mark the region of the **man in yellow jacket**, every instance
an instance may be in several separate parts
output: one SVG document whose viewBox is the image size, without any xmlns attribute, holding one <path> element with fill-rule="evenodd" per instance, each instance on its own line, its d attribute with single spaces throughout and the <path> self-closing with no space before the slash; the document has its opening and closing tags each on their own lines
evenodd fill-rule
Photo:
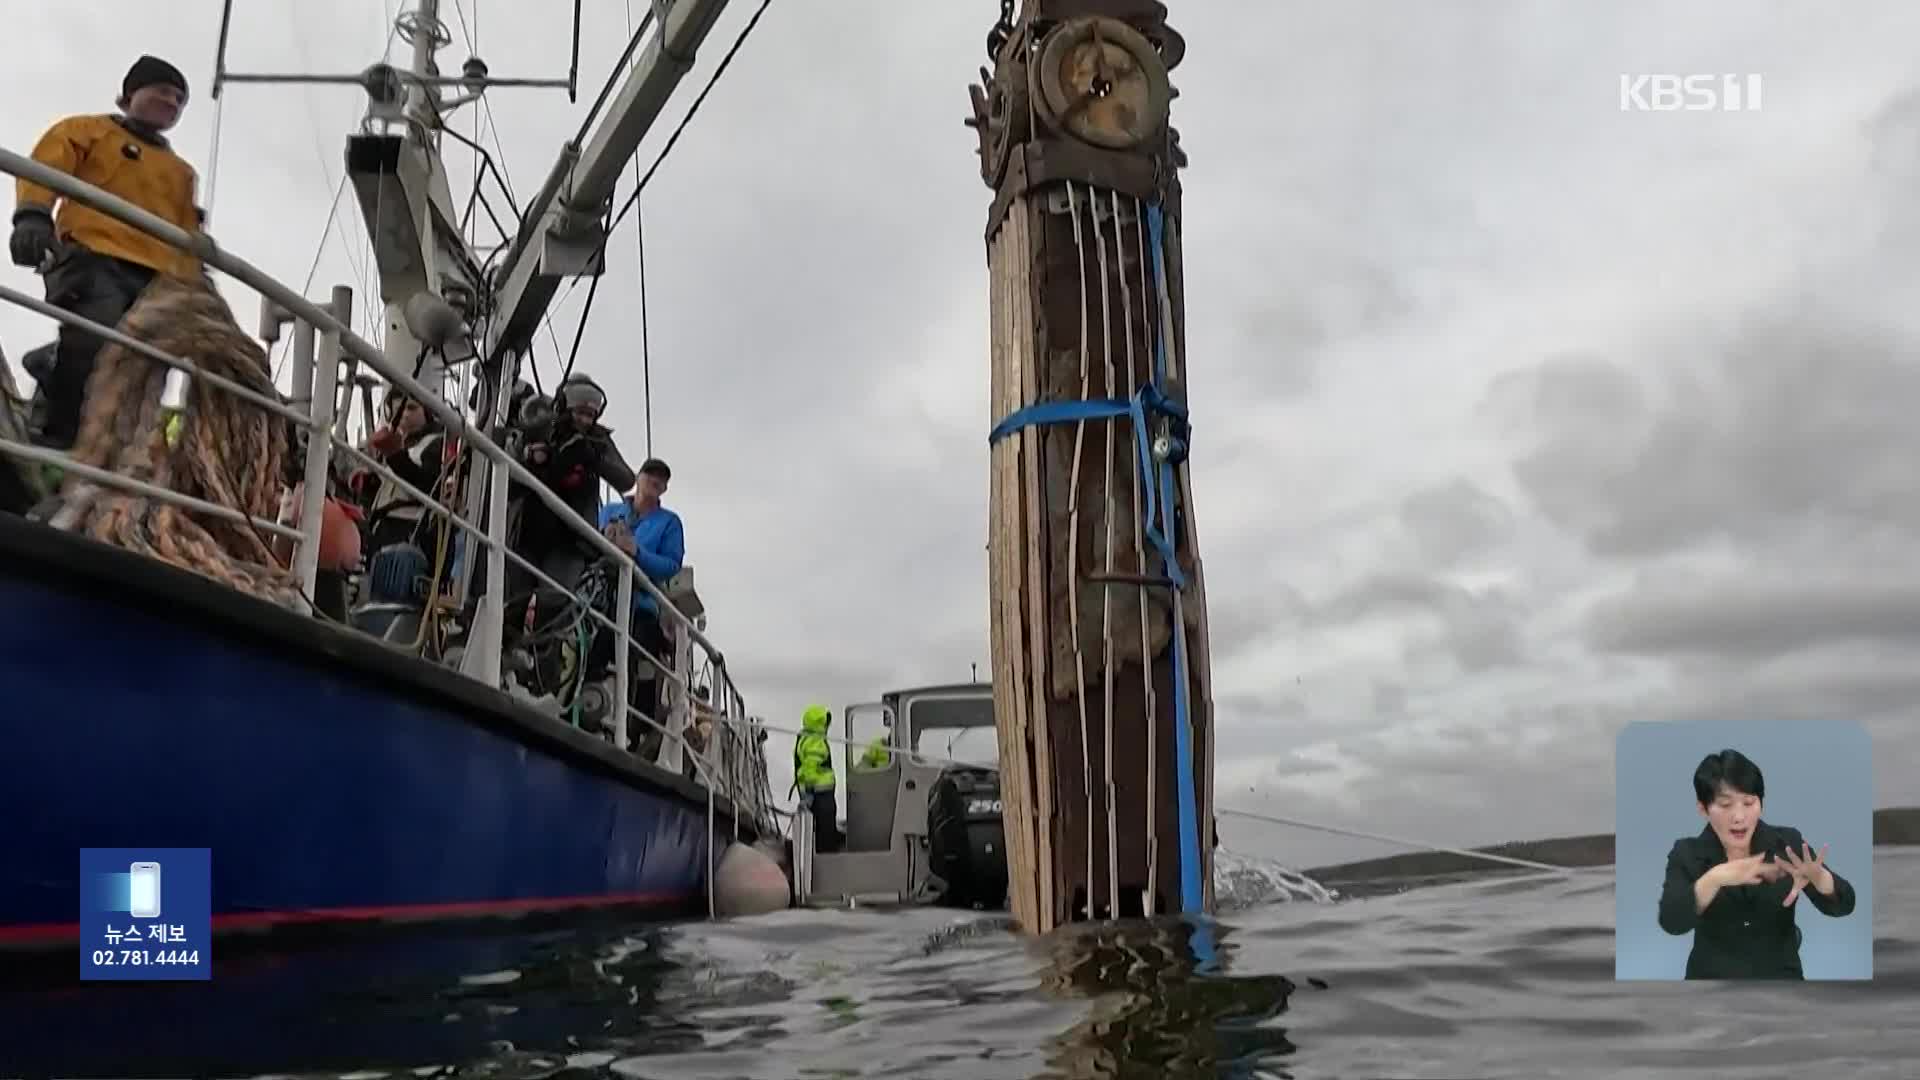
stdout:
<svg viewBox="0 0 1920 1080">
<path fill-rule="evenodd" d="M 821 852 L 839 852 L 843 846 L 843 838 L 837 824 L 836 776 L 833 767 L 831 746 L 826 736 L 832 719 L 827 706 L 816 704 L 807 706 L 803 713 L 801 734 L 796 738 L 794 750 L 794 785 L 804 807 L 809 808 L 814 818 L 815 850 Z"/>
<path fill-rule="evenodd" d="M 164 134 L 178 123 L 189 94 L 186 79 L 174 65 L 153 56 L 141 56 L 126 73 L 117 103 L 120 113 L 70 116 L 55 123 L 34 146 L 32 158 L 118 197 L 190 233 L 199 231 L 202 215 L 196 204 L 197 173 L 170 145 Z M 14 264 L 42 270 L 48 303 L 107 326 L 116 326 L 157 273 L 185 277 L 200 273 L 198 259 L 105 214 L 21 178 L 8 249 Z M 51 368 L 31 372 L 40 384 L 46 410 L 38 438 L 45 445 L 68 450 L 77 436 L 87 384 L 101 340 L 91 333 L 62 324 Z"/>
</svg>

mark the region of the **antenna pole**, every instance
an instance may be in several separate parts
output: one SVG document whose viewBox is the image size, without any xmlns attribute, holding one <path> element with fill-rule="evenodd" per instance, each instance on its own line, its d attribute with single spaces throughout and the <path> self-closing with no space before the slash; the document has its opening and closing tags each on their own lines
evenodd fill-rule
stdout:
<svg viewBox="0 0 1920 1080">
<path fill-rule="evenodd" d="M 1186 468 L 1185 354 L 1178 135 L 1170 125 L 1171 72 L 1185 48 L 1155 0 L 1025 0 L 1016 20 L 1013 0 L 1001 0 L 1001 18 L 987 38 L 993 67 L 971 91 L 982 179 L 993 192 L 986 231 L 992 307 L 989 563 L 993 682 L 1013 914 L 1026 931 L 1043 934 L 1066 922 L 1212 910 L 1212 715 L 1204 590 Z"/>
<path fill-rule="evenodd" d="M 437 126 L 437 92 L 433 85 L 424 81 L 439 74 L 433 55 L 439 44 L 435 32 L 441 27 L 438 0 L 418 0 L 417 15 L 419 31 L 414 34 L 412 60 L 410 70 L 415 77 L 410 90 L 411 111 L 416 122 L 430 130 Z"/>
</svg>

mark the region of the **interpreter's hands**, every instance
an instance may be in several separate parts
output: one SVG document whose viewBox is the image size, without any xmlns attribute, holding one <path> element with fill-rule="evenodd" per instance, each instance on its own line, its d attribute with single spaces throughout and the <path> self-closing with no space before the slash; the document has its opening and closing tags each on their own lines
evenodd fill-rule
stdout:
<svg viewBox="0 0 1920 1080">
<path fill-rule="evenodd" d="M 1738 859 L 1730 859 L 1715 869 L 1722 887 L 1754 885 L 1779 878 L 1785 872 L 1778 867 L 1767 863 L 1768 855 L 1761 853 Z"/>
<path fill-rule="evenodd" d="M 635 553 L 635 541 L 629 529 L 620 522 L 613 522 L 607 527 L 604 534 L 614 545 L 624 553 L 631 556 Z"/>
<path fill-rule="evenodd" d="M 529 462 L 537 465 L 546 463 L 548 456 L 548 446 L 544 443 L 532 443 L 526 447 L 526 457 Z"/>
<path fill-rule="evenodd" d="M 393 428 L 388 426 L 383 426 L 373 433 L 369 440 L 371 449 L 380 454 L 392 454 L 404 448 L 403 436 Z"/>
<path fill-rule="evenodd" d="M 1825 844 L 1816 855 L 1804 841 L 1798 854 L 1789 848 L 1782 853 L 1782 860 L 1793 879 L 1793 884 L 1782 906 L 1791 906 L 1803 890 L 1818 887 L 1830 874 L 1824 866 L 1824 857 L 1828 849 Z"/>
</svg>

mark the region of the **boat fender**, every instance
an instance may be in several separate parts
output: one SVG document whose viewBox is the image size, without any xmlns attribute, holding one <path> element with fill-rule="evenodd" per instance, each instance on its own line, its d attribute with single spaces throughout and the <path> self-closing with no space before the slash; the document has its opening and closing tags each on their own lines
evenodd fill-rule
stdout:
<svg viewBox="0 0 1920 1080">
<path fill-rule="evenodd" d="M 777 862 L 764 851 L 747 844 L 733 843 L 726 848 L 714 872 L 713 887 L 716 913 L 722 917 L 762 915 L 787 908 L 790 904 L 791 886 Z"/>
</svg>

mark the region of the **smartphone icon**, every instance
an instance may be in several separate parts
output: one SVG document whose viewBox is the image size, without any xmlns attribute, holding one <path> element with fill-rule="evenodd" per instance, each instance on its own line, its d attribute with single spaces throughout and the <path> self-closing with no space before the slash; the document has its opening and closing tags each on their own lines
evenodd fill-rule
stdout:
<svg viewBox="0 0 1920 1080">
<path fill-rule="evenodd" d="M 135 862 L 130 865 L 130 914 L 136 918 L 154 918 L 160 916 L 161 906 L 160 901 L 161 865 L 156 862 Z"/>
</svg>

